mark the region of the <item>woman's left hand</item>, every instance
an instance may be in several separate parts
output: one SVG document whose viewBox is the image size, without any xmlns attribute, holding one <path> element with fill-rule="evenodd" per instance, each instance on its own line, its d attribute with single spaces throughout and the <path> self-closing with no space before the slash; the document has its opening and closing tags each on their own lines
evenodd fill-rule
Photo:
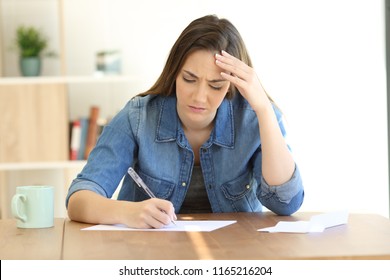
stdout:
<svg viewBox="0 0 390 280">
<path fill-rule="evenodd" d="M 216 64 L 223 70 L 221 76 L 235 86 L 255 111 L 259 122 L 259 128 L 262 152 L 262 173 L 265 180 L 269 185 L 276 186 L 280 185 L 288 181 L 291 177 L 295 168 L 295 163 L 282 134 L 275 114 L 270 101 L 255 72 L 251 67 L 226 52 L 222 51 L 221 55 L 215 54 Z"/>
<path fill-rule="evenodd" d="M 224 51 L 222 51 L 221 54 L 215 54 L 216 63 L 220 68 L 224 70 L 221 74 L 222 77 L 233 84 L 237 88 L 244 98 L 248 101 L 251 106 L 255 111 L 260 110 L 266 106 L 270 104 L 268 97 L 254 69 L 235 57 L 231 55 Z"/>
</svg>

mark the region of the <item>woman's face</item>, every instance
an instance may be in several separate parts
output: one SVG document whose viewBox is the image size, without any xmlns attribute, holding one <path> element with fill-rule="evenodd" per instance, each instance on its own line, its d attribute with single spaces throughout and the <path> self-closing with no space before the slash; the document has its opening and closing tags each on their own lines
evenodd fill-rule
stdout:
<svg viewBox="0 0 390 280">
<path fill-rule="evenodd" d="M 216 65 L 214 54 L 210 51 L 204 50 L 200 50 L 194 52 L 188 56 L 182 68 L 179 72 L 176 81 L 177 109 L 179 117 L 183 125 L 184 129 L 200 129 L 209 128 L 212 124 L 218 108 L 222 102 L 230 86 L 230 82 L 224 80 L 220 74 L 222 69 Z"/>
</svg>

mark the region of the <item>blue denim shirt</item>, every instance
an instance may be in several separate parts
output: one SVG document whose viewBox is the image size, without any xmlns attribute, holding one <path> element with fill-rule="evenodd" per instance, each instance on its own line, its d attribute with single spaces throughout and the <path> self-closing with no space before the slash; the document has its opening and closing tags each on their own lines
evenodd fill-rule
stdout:
<svg viewBox="0 0 390 280">
<path fill-rule="evenodd" d="M 83 170 L 71 184 L 66 201 L 67 206 L 70 195 L 79 190 L 91 190 L 110 199 L 123 177 L 123 183 L 118 196 L 119 200 L 140 201 L 150 198 L 133 181 L 126 171 L 132 165 L 147 185 L 157 197 L 171 201 L 177 214 L 179 212 L 189 186 L 194 162 L 194 153 L 185 135 L 176 111 L 176 96 L 164 97 L 155 94 L 143 97 L 136 97 L 129 101 L 104 129 Z M 206 188 L 213 212 L 261 212 L 263 206 L 280 215 L 289 215 L 298 210 L 303 201 L 304 194 L 301 177 L 297 165 L 291 179 L 283 185 L 269 186 L 262 177 L 262 155 L 257 116 L 241 95 L 237 95 L 234 99 L 223 101 L 217 112 L 214 128 L 209 139 L 200 147 L 200 161 Z M 275 108 L 281 131 L 285 136 L 285 131 L 281 118 L 281 113 Z"/>
</svg>

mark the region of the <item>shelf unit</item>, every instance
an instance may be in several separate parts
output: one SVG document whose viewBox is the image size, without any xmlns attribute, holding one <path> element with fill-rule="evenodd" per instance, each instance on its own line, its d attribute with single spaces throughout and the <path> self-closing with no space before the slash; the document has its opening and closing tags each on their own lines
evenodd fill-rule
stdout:
<svg viewBox="0 0 390 280">
<path fill-rule="evenodd" d="M 32 1 L 26 0 L 16 2 L 11 0 L 0 0 L 0 148 L 0 218 L 11 218 L 10 203 L 17 185 L 53 185 L 55 189 L 55 217 L 66 217 L 65 196 L 70 183 L 85 165 L 86 161 L 69 161 L 69 123 L 79 117 L 88 116 L 91 104 L 101 107 L 101 117 L 108 119 L 116 114 L 126 101 L 144 89 L 144 82 L 141 77 L 129 76 L 93 76 L 93 59 L 91 59 L 95 53 L 95 47 L 89 48 L 80 53 L 84 61 L 69 71 L 67 63 L 77 60 L 69 52 L 74 45 L 69 44 L 73 39 L 74 29 L 66 25 L 70 23 L 69 10 L 78 7 L 79 3 L 71 5 L 63 0 Z M 17 63 L 16 54 L 5 52 L 8 42 L 13 38 L 15 28 L 21 23 L 41 26 L 50 39 L 50 47 L 59 54 L 58 59 L 46 60 L 47 71 L 42 74 L 51 76 L 29 77 L 7 77 L 17 75 Z M 100 41 L 93 41 L 89 43 L 99 46 Z M 80 66 L 92 65 L 80 71 Z M 80 77 L 81 73 L 92 73 Z"/>
<path fill-rule="evenodd" d="M 37 84 L 41 85 L 44 84 L 82 84 L 89 83 L 87 84 L 96 83 L 106 83 L 129 82 L 134 82 L 140 79 L 142 77 L 114 75 L 110 76 L 101 76 L 98 75 L 94 76 L 63 76 L 29 77 L 0 77 L 0 86 L 9 85 Z"/>
<path fill-rule="evenodd" d="M 85 165 L 86 161 L 69 161 L 69 124 L 71 120 L 72 102 L 71 97 L 76 98 L 73 102 L 77 104 L 83 92 L 71 95 L 70 90 L 73 86 L 81 85 L 83 90 L 86 85 L 96 86 L 105 89 L 104 85 L 109 85 L 106 90 L 112 89 L 112 84 L 123 84 L 126 89 L 138 81 L 138 77 L 112 76 L 100 77 L 60 76 L 62 77 L 10 78 L 0 78 L 0 131 L 0 218 L 11 218 L 10 202 L 17 186 L 24 185 L 51 185 L 55 187 L 55 217 L 66 217 L 65 200 L 68 188 L 71 182 Z M 122 99 L 128 99 L 133 95 L 129 89 L 129 92 L 107 92 L 111 96 L 117 94 L 122 95 Z M 110 112 L 113 116 L 118 108 L 115 107 L 114 112 Z M 84 108 L 86 113 L 90 108 Z"/>
</svg>

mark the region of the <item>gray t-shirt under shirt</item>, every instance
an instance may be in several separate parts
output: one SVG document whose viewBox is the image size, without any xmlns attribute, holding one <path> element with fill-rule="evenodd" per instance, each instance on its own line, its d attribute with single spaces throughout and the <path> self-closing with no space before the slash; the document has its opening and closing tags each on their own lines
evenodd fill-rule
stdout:
<svg viewBox="0 0 390 280">
<path fill-rule="evenodd" d="M 212 212 L 210 203 L 207 194 L 205 187 L 204 182 L 202 171 L 200 166 L 194 166 L 192 173 L 191 180 L 185 199 L 181 207 L 180 212 L 181 214 L 194 213 L 210 213 Z"/>
</svg>

